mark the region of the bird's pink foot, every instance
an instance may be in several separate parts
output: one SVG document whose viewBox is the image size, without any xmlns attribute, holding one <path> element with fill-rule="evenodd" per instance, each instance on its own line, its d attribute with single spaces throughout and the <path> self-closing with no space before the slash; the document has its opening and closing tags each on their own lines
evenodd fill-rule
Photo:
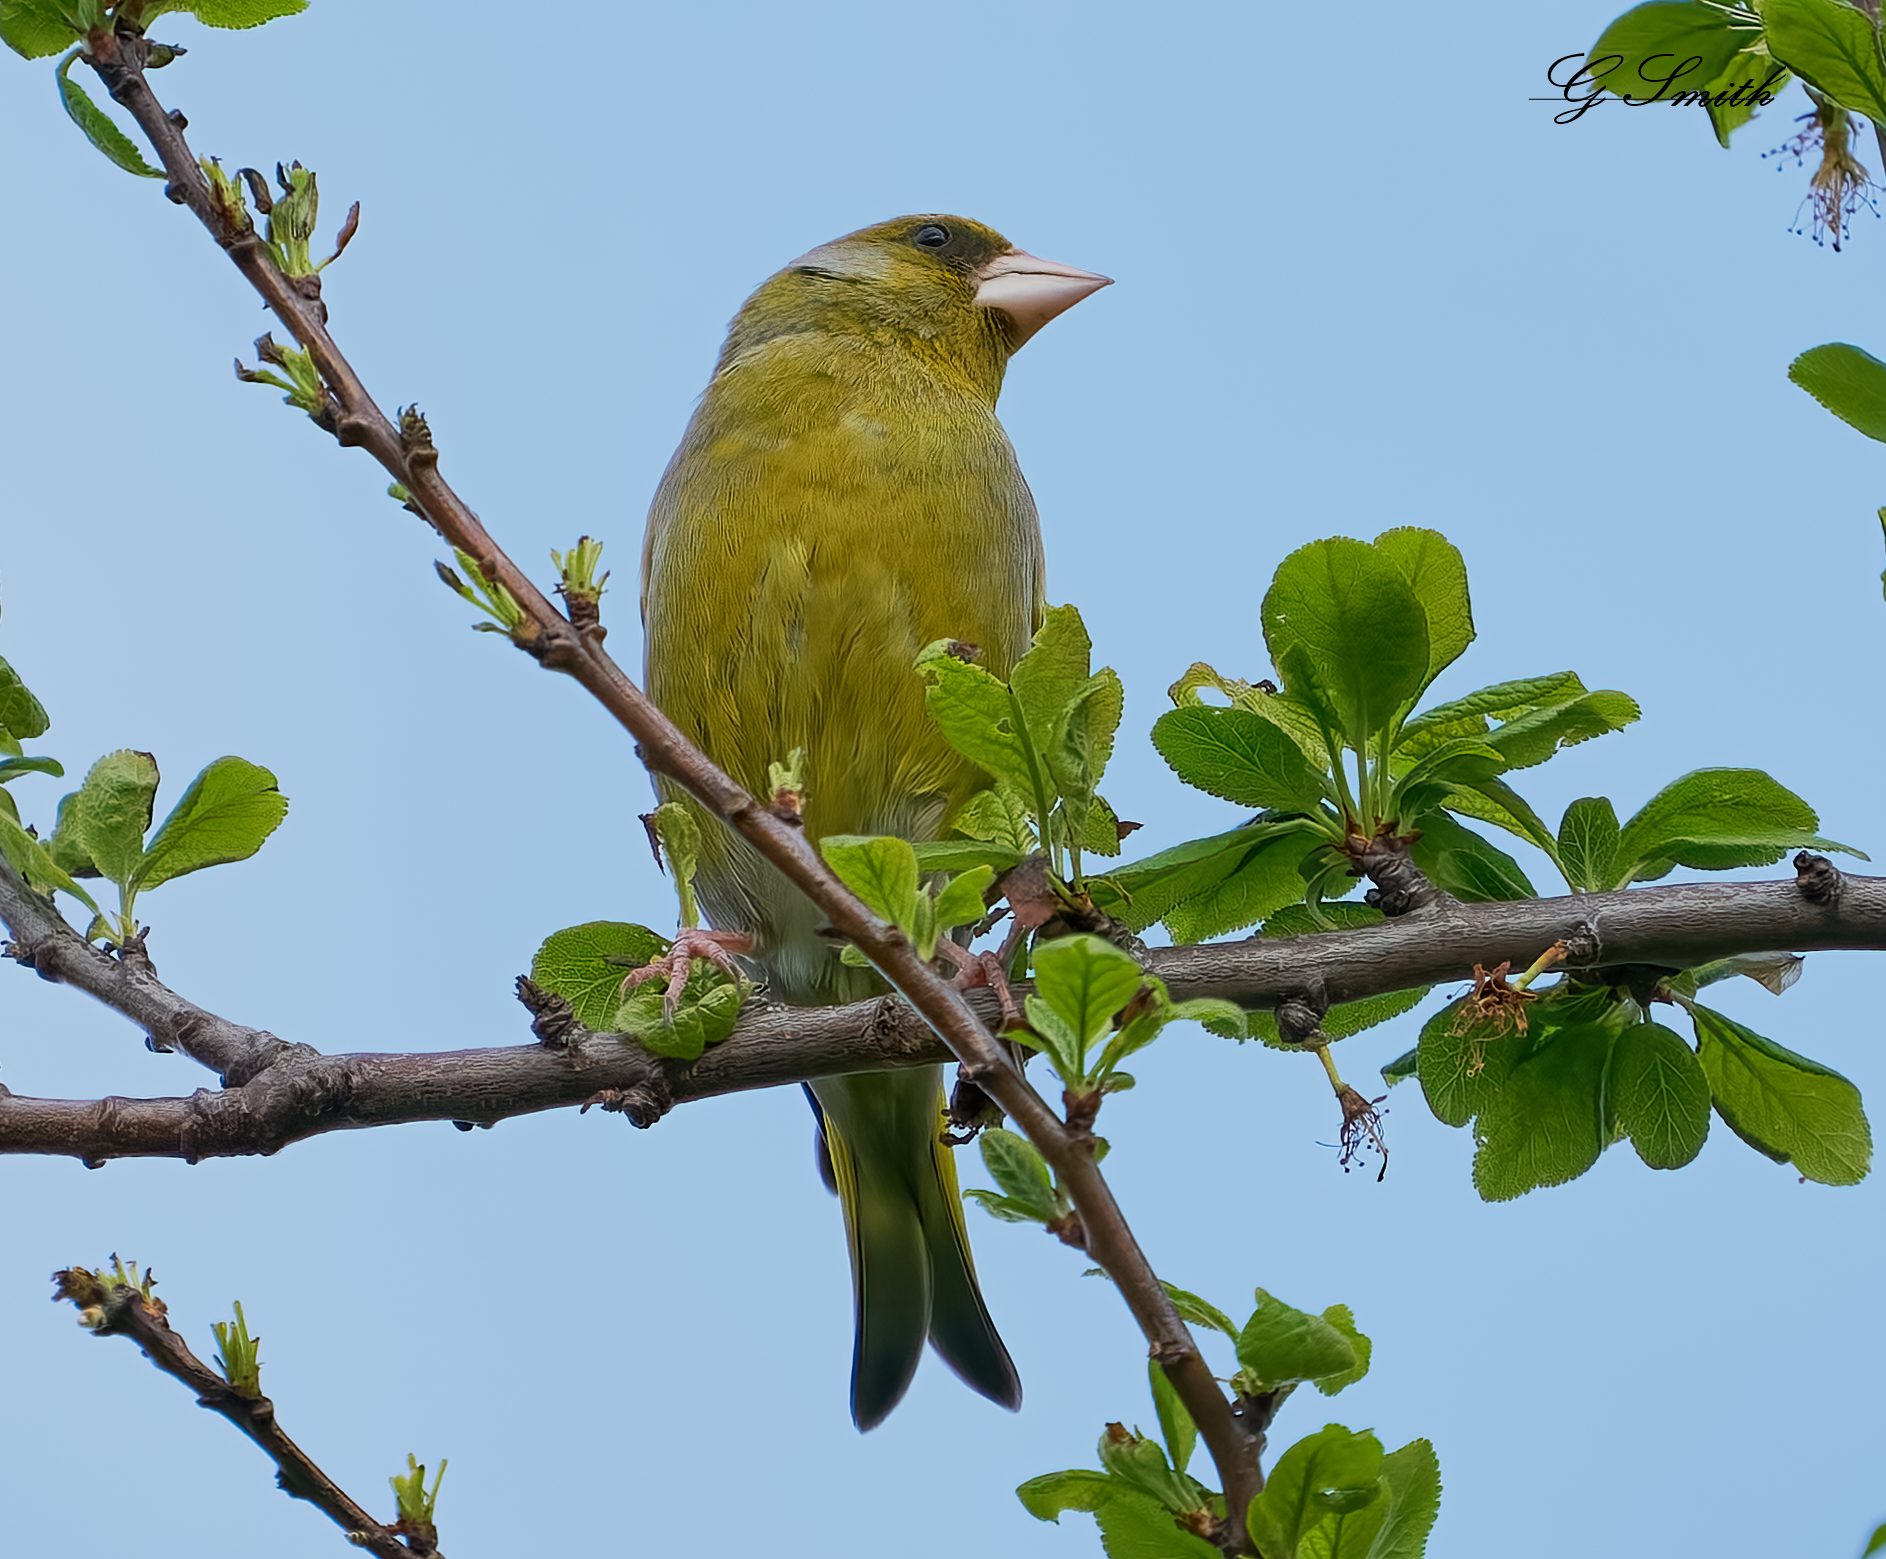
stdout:
<svg viewBox="0 0 1886 1559">
<path fill-rule="evenodd" d="M 628 973 L 620 988 L 625 995 L 635 987 L 651 979 L 665 978 L 667 982 L 663 1011 L 672 1020 L 689 977 L 693 960 L 702 959 L 712 964 L 737 985 L 744 977 L 733 956 L 752 952 L 755 946 L 754 937 L 745 933 L 696 929 L 684 929 L 678 933 L 668 951 L 659 958 Z"/>
<path fill-rule="evenodd" d="M 1003 958 L 995 952 L 972 952 L 947 938 L 938 941 L 937 951 L 956 971 L 953 983 L 959 990 L 987 988 L 995 992 L 999 1003 L 1001 1016 L 999 1032 L 1004 1032 L 1022 1025 L 1022 1015 L 1014 999 Z"/>
</svg>

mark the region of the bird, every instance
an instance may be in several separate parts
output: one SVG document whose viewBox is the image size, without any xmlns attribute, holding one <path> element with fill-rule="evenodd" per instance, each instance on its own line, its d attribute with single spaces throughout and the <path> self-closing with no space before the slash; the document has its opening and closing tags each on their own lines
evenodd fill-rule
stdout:
<svg viewBox="0 0 1886 1559">
<path fill-rule="evenodd" d="M 1026 649 L 1044 611 L 1043 547 L 1035 503 L 994 408 L 1011 355 L 1046 324 L 1111 278 L 1027 254 L 987 225 L 955 215 L 911 215 L 875 224 L 814 248 L 761 283 L 732 319 L 716 367 L 652 500 L 641 563 L 646 685 L 655 705 L 706 755 L 755 794 L 768 795 L 769 766 L 803 750 L 803 820 L 809 839 L 852 833 L 935 839 L 953 809 L 986 782 L 948 745 L 926 713 L 916 658 L 939 639 L 959 641 L 1000 677 Z M 1016 1410 L 1022 1386 L 977 1285 L 945 1123 L 942 1067 L 828 1077 L 809 1084 L 822 1173 L 841 1199 L 855 1294 L 850 1409 L 860 1431 L 879 1425 L 908 1390 L 927 1340 L 970 1388 Z M 680 935 L 669 955 L 755 969 L 772 1000 L 803 1006 L 847 1004 L 886 989 L 874 972 L 845 965 L 818 909 L 732 831 L 703 816 L 695 888 L 711 929 Z M 673 780 L 656 781 L 663 800 L 685 799 Z"/>
</svg>

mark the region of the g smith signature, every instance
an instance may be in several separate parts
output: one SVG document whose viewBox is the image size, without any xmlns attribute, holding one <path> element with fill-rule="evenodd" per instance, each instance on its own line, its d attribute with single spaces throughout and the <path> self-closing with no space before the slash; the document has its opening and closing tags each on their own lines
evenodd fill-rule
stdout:
<svg viewBox="0 0 1886 1559">
<path fill-rule="evenodd" d="M 1788 71 L 1777 64 L 1764 79 L 1717 86 L 1713 92 L 1705 87 L 1680 88 L 1677 83 L 1703 69 L 1702 56 L 1681 57 L 1673 53 L 1652 54 L 1638 61 L 1635 70 L 1625 71 L 1626 56 L 1613 54 L 1590 57 L 1581 52 L 1563 56 L 1548 67 L 1548 79 L 1569 107 L 1554 116 L 1555 124 L 1572 124 L 1597 104 L 1614 101 L 1637 107 L 1662 102 L 1678 106 L 1715 108 L 1770 105 Z M 1534 101 L 1555 101 L 1553 97 L 1538 97 Z"/>
</svg>

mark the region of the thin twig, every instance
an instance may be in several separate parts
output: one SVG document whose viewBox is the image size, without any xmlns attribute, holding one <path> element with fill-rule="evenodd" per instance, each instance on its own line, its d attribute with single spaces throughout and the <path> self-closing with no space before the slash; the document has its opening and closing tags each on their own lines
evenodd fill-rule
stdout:
<svg viewBox="0 0 1886 1559">
<path fill-rule="evenodd" d="M 0 918 L 11 936 L 3 954 L 51 981 L 68 984 L 92 996 L 144 1029 L 153 1048 L 176 1050 L 218 1073 L 227 1086 L 245 1084 L 291 1048 L 275 1036 L 225 1020 L 178 995 L 158 979 L 141 936 L 118 957 L 95 948 L 71 929 L 49 901 L 28 890 L 8 864 L 0 860 Z"/>
<path fill-rule="evenodd" d="M 194 1393 L 199 1405 L 228 1420 L 265 1453 L 276 1466 L 278 1484 L 288 1494 L 313 1504 L 339 1526 L 353 1544 L 383 1559 L 444 1559 L 433 1544 L 415 1533 L 403 1538 L 395 1528 L 379 1522 L 350 1497 L 280 1427 L 270 1398 L 241 1393 L 220 1373 L 206 1365 L 169 1325 L 164 1304 L 131 1284 L 76 1268 L 55 1273 L 56 1298 L 72 1300 L 96 1334 L 129 1336 L 159 1370 L 183 1383 Z"/>
<path fill-rule="evenodd" d="M 1080 1214 L 1089 1254 L 1113 1277 L 1160 1364 L 1194 1419 L 1223 1481 L 1228 1510 L 1226 1547 L 1244 1550 L 1243 1511 L 1263 1484 L 1253 1442 L 1238 1422 L 1179 1313 L 1146 1260 L 1085 1143 L 1076 1140 L 1004 1053 L 972 1008 L 920 957 L 903 933 L 879 920 L 826 867 L 802 829 L 760 803 L 692 746 L 604 650 L 599 635 L 580 632 L 494 542 L 475 515 L 439 474 L 435 449 L 421 419 L 403 417 L 399 429 L 384 415 L 329 334 L 317 288 L 284 276 L 255 232 L 218 206 L 184 136 L 180 117 L 164 112 L 143 74 L 144 38 L 98 28 L 86 38 L 87 56 L 113 97 L 139 123 L 163 165 L 172 197 L 189 206 L 317 365 L 338 410 L 332 422 L 339 441 L 368 448 L 438 532 L 513 596 L 524 614 L 515 639 L 545 665 L 573 676 L 635 739 L 650 770 L 671 777 L 731 826 L 815 903 L 835 929 L 854 943 L 939 1034 L 973 1080 L 1000 1105 L 1059 1175 Z"/>
</svg>

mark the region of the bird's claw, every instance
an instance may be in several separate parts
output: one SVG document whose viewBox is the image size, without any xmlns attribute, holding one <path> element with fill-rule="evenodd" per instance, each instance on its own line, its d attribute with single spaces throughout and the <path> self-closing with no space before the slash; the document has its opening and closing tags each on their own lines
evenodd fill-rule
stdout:
<svg viewBox="0 0 1886 1559">
<path fill-rule="evenodd" d="M 698 958 L 710 963 L 738 986 L 744 978 L 732 955 L 750 951 L 753 945 L 752 938 L 742 933 L 689 929 L 680 932 L 662 956 L 629 972 L 620 986 L 624 995 L 649 980 L 665 979 L 666 987 L 663 1000 L 664 1016 L 672 1022 L 689 978 L 693 961 Z"/>
<path fill-rule="evenodd" d="M 952 984 L 959 990 L 987 988 L 995 992 L 1000 1006 L 1000 1033 L 1023 1025 L 1023 1018 L 1009 983 L 1005 960 L 996 952 L 972 952 L 945 938 L 938 942 L 938 951 L 956 970 Z"/>
</svg>

